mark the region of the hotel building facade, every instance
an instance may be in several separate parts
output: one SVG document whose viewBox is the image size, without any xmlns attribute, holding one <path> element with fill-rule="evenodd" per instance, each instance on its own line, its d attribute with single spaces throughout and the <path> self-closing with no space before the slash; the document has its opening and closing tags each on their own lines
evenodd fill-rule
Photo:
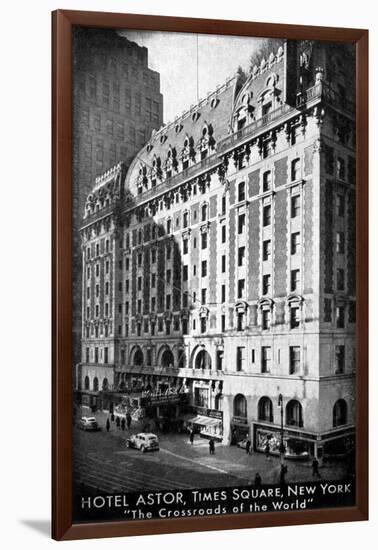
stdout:
<svg viewBox="0 0 378 550">
<path fill-rule="evenodd" d="M 121 162 L 98 178 L 86 204 L 81 230 L 83 271 L 82 294 L 82 357 L 77 369 L 77 389 L 84 395 L 142 393 L 146 404 L 157 398 L 156 416 L 187 417 L 205 436 L 214 437 L 226 444 L 250 437 L 255 449 L 263 451 L 268 441 L 271 452 L 278 452 L 281 435 L 288 454 L 306 451 L 319 458 L 337 448 L 344 448 L 353 439 L 355 404 L 355 147 L 354 59 L 347 47 L 310 42 L 288 42 L 251 70 L 246 80 L 236 75 L 178 118 L 156 131 L 127 171 Z"/>
</svg>

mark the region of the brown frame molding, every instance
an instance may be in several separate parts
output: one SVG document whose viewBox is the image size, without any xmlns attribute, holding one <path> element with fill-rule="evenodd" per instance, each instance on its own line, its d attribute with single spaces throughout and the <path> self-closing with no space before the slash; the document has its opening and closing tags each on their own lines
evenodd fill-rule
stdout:
<svg viewBox="0 0 378 550">
<path fill-rule="evenodd" d="M 52 537 L 57 540 L 66 540 L 134 535 L 246 528 L 364 520 L 368 520 L 368 207 L 368 30 L 248 22 L 111 13 L 58 10 L 52 13 Z M 357 411 L 357 490 L 355 507 L 279 513 L 275 512 L 204 518 L 72 524 L 72 452 L 71 447 L 72 425 L 71 420 L 72 398 L 72 305 L 71 275 L 72 181 L 72 78 L 71 37 L 73 25 L 167 31 L 263 37 L 279 37 L 356 43 L 357 49 L 357 116 L 356 120 L 357 188 L 357 363 L 356 392 L 358 396 Z"/>
</svg>

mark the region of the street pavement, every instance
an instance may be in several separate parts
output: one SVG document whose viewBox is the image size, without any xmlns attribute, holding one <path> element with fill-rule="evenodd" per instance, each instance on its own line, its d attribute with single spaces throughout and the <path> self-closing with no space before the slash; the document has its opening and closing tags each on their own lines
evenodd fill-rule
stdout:
<svg viewBox="0 0 378 550">
<path fill-rule="evenodd" d="M 144 453 L 134 449 L 126 448 L 126 438 L 133 433 L 139 433 L 146 421 L 132 422 L 130 429 L 123 431 L 117 428 L 115 423 L 111 423 L 110 431 L 106 432 L 106 420 L 110 414 L 98 411 L 95 415 L 101 428 L 100 432 L 85 432 L 75 427 L 73 441 L 74 479 L 77 485 L 84 485 L 103 492 L 122 492 L 151 491 L 252 485 L 258 471 L 264 484 L 278 483 L 280 465 L 278 457 L 267 457 L 262 453 L 253 453 L 249 456 L 246 451 L 235 446 L 216 444 L 214 456 L 209 454 L 208 440 L 196 436 L 192 446 L 187 435 L 174 433 L 164 434 L 157 433 L 160 444 L 160 451 Z M 286 479 L 288 483 L 293 482 L 308 481 L 312 479 L 311 461 L 304 463 L 285 461 L 288 469 Z M 338 480 L 344 477 L 346 468 L 344 463 L 340 462 L 320 468 L 321 478 L 328 480 Z M 77 416 L 92 415 L 88 410 L 84 409 Z"/>
</svg>

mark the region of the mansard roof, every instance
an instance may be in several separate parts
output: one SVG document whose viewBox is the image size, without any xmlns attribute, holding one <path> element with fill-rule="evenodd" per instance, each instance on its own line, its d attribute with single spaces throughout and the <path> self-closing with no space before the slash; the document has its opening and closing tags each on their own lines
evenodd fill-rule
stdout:
<svg viewBox="0 0 378 550">
<path fill-rule="evenodd" d="M 215 152 L 220 141 L 235 131 L 235 120 L 243 115 L 243 110 L 248 110 L 249 116 L 248 121 L 253 119 L 254 113 L 258 113 L 265 96 L 269 97 L 273 94 L 280 96 L 280 102 L 283 98 L 284 80 L 284 50 L 281 46 L 276 53 L 272 52 L 267 60 L 263 59 L 258 67 L 253 67 L 245 83 L 241 85 L 238 75 L 233 76 L 206 97 L 174 120 L 153 133 L 149 141 L 136 156 L 132 162 L 125 179 L 125 188 L 133 194 L 137 194 L 136 183 L 139 177 L 139 184 L 143 178 L 142 171 L 149 179 L 153 170 L 160 166 L 163 172 L 166 168 L 166 163 L 169 156 L 175 156 L 180 163 L 185 148 L 191 149 L 197 154 L 196 161 L 197 163 L 205 128 L 207 136 L 211 135 L 211 153 Z"/>
<path fill-rule="evenodd" d="M 204 128 L 211 126 L 214 132 L 214 140 L 219 140 L 231 132 L 232 112 L 233 102 L 236 88 L 237 76 L 232 76 L 221 86 L 184 112 L 173 121 L 163 126 L 152 134 L 151 138 L 136 156 L 130 166 L 126 179 L 126 185 L 134 194 L 133 184 L 139 174 L 140 167 L 144 166 L 149 170 L 151 169 L 155 158 L 160 158 L 163 164 L 166 160 L 169 150 L 175 150 L 178 158 L 180 157 L 186 138 L 197 148 Z"/>
</svg>

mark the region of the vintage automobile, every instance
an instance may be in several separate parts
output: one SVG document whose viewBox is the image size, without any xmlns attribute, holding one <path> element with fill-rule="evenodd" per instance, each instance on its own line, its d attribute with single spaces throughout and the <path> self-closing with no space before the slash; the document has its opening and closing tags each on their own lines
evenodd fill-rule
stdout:
<svg viewBox="0 0 378 550">
<path fill-rule="evenodd" d="M 130 436 L 126 441 L 126 446 L 129 448 L 134 448 L 143 452 L 152 451 L 159 451 L 159 441 L 157 436 L 152 433 L 139 433 Z"/>
<path fill-rule="evenodd" d="M 87 417 L 83 416 L 80 420 L 78 424 L 78 427 L 86 431 L 98 431 L 101 429 L 100 428 L 97 421 L 95 417 Z"/>
</svg>

